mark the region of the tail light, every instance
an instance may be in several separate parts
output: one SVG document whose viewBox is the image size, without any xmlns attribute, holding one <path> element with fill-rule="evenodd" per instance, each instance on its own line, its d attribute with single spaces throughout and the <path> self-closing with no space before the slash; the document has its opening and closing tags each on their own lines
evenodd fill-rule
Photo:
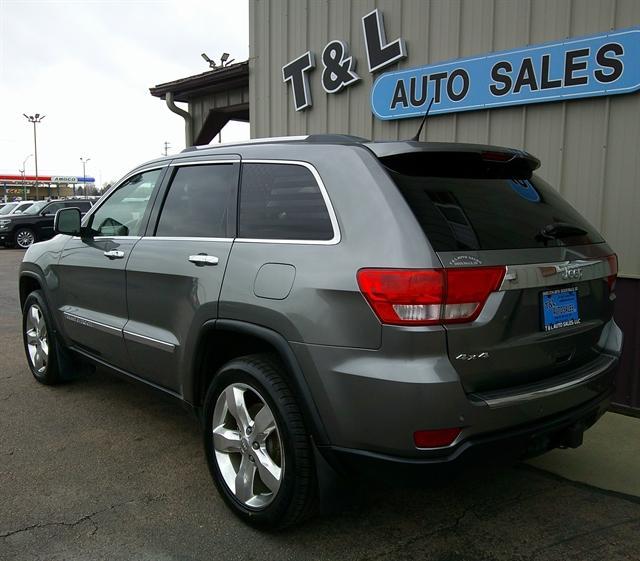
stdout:
<svg viewBox="0 0 640 561">
<path fill-rule="evenodd" d="M 610 293 L 615 293 L 615 288 L 618 270 L 618 260 L 616 254 L 612 254 L 606 257 L 609 264 L 609 274 L 606 278 Z"/>
<path fill-rule="evenodd" d="M 490 293 L 498 289 L 505 274 L 505 267 L 470 267 L 457 269 L 363 269 L 358 272 L 357 279 L 361 291 L 382 323 L 397 325 L 427 325 L 468 322 L 474 320 L 480 313 Z"/>
</svg>

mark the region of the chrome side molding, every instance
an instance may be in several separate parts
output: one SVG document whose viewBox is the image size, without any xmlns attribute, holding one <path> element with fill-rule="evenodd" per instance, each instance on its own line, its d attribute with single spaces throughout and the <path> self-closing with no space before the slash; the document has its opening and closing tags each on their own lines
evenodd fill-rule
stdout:
<svg viewBox="0 0 640 561">
<path fill-rule="evenodd" d="M 172 353 L 175 351 L 176 345 L 161 340 L 124 330 L 123 331 L 123 335 L 125 339 L 134 342 L 143 344 L 168 352 Z"/>
<path fill-rule="evenodd" d="M 121 335 L 122 330 L 120 328 L 96 321 L 92 320 L 64 311 L 63 314 L 63 318 L 68 321 L 87 327 L 90 327 L 106 333 L 112 334 Z"/>
</svg>

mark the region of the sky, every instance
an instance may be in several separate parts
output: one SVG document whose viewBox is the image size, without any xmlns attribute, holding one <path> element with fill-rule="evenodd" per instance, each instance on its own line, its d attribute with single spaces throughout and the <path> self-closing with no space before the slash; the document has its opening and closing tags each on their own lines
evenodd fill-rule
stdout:
<svg viewBox="0 0 640 561">
<path fill-rule="evenodd" d="M 46 114 L 37 129 L 39 175 L 82 175 L 81 157 L 91 159 L 86 165 L 86 175 L 95 177 L 97 186 L 116 180 L 138 164 L 162 155 L 165 141 L 170 142 L 169 153 L 175 153 L 184 148 L 184 120 L 169 110 L 164 101 L 150 95 L 148 87 L 206 71 L 209 67 L 199 54 L 205 52 L 216 61 L 224 51 L 237 61 L 248 59 L 248 0 L 0 0 L 0 174 L 18 174 L 26 157 L 33 152 L 33 127 L 22 115 Z M 229 123 L 222 131 L 223 142 L 249 138 L 249 125 L 244 123 Z M 34 174 L 34 157 L 26 161 L 26 174 Z"/>
</svg>

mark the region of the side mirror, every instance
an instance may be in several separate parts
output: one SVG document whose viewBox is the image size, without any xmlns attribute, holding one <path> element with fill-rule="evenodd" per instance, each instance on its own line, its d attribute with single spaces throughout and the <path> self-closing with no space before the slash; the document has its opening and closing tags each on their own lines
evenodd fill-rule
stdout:
<svg viewBox="0 0 640 561">
<path fill-rule="evenodd" d="M 81 216 L 79 208 L 71 207 L 73 208 L 68 208 L 60 209 L 56 214 L 54 220 L 54 229 L 55 233 L 75 236 L 79 236 L 81 232 Z"/>
</svg>

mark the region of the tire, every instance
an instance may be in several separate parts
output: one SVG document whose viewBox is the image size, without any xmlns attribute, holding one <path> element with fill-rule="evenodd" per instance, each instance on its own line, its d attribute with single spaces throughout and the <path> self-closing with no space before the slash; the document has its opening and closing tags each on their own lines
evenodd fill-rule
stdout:
<svg viewBox="0 0 640 561">
<path fill-rule="evenodd" d="M 14 239 L 14 245 L 21 249 L 26 249 L 36 242 L 36 236 L 34 231 L 30 228 L 23 227 L 25 228 L 20 228 L 15 232 Z"/>
<path fill-rule="evenodd" d="M 205 428 L 204 441 L 208 465 L 216 487 L 230 509 L 245 522 L 259 529 L 277 530 L 299 523 L 312 512 L 316 502 L 317 486 L 311 446 L 300 410 L 284 378 L 282 366 L 269 355 L 250 355 L 233 360 L 223 366 L 214 377 L 206 395 L 204 407 Z"/>
<path fill-rule="evenodd" d="M 48 385 L 56 385 L 64 380 L 60 369 L 61 361 L 61 347 L 56 337 L 48 307 L 41 291 L 37 290 L 27 296 L 23 309 L 23 316 L 22 329 L 25 352 L 28 364 L 32 374 L 38 382 Z"/>
</svg>

